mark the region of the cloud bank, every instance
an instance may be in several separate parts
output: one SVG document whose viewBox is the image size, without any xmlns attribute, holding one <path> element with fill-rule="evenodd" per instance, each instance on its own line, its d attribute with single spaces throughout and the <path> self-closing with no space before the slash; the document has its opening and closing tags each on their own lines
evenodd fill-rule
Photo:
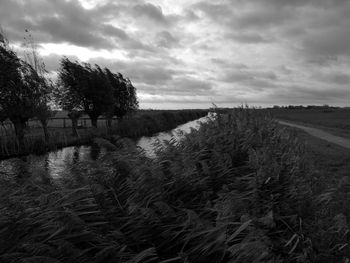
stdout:
<svg viewBox="0 0 350 263">
<path fill-rule="evenodd" d="M 40 0 L 12 1 L 0 0 L 0 24 L 12 44 L 18 47 L 22 42 L 27 28 L 36 41 L 49 71 L 56 71 L 59 66 L 59 59 L 64 55 L 105 66 L 130 78 L 137 88 L 141 107 L 146 108 L 177 108 L 210 107 L 212 102 L 224 106 L 233 106 L 243 103 L 255 105 L 294 104 L 324 104 L 347 105 L 350 100 L 350 0 L 220 0 L 216 1 L 186 0 L 169 1 L 151 0 L 147 1 L 105 0 L 101 1 L 87 0 Z"/>
</svg>

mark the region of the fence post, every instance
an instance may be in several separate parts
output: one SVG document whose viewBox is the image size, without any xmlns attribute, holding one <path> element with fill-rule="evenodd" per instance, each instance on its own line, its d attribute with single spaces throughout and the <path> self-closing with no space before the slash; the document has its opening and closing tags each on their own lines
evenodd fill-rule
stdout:
<svg viewBox="0 0 350 263">
<path fill-rule="evenodd" d="M 65 129 L 66 127 L 66 120 L 67 119 L 63 118 L 63 125 Z"/>
</svg>

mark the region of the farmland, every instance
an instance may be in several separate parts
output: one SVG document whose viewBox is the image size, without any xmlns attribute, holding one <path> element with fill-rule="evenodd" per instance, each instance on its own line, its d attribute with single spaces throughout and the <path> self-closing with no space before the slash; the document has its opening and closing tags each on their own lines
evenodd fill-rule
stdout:
<svg viewBox="0 0 350 263">
<path fill-rule="evenodd" d="M 158 147 L 156 159 L 149 159 L 136 149 L 118 144 L 119 149 L 110 153 L 94 164 L 87 171 L 82 168 L 81 173 L 88 173 L 89 183 L 73 189 L 61 190 L 31 183 L 10 185 L 1 191 L 1 226 L 2 240 L 0 253 L 2 262 L 14 262 L 18 259 L 38 259 L 65 262 L 163 262 L 340 262 L 349 256 L 347 218 L 349 201 L 347 195 L 348 181 L 342 177 L 347 168 L 345 164 L 350 156 L 345 150 L 338 152 L 338 148 L 331 147 L 299 131 L 283 128 L 263 112 L 245 109 L 236 109 L 224 118 L 220 117 L 202 125 L 200 129 L 189 134 L 178 144 L 170 143 L 165 147 Z M 334 154 L 331 159 L 327 154 Z M 334 172 L 338 176 L 330 176 Z"/>
<path fill-rule="evenodd" d="M 270 109 L 269 111 L 275 118 L 284 120 L 288 120 L 297 123 L 301 123 L 315 126 L 316 127 L 320 127 L 332 130 L 337 133 L 344 135 L 350 131 L 350 109 L 346 108 L 335 108 L 321 109 L 323 108 L 309 109 L 304 108 L 302 109 Z"/>
</svg>

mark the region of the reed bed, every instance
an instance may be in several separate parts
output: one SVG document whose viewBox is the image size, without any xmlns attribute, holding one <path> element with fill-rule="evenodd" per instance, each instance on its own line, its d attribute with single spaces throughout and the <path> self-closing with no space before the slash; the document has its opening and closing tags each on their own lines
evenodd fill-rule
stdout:
<svg viewBox="0 0 350 263">
<path fill-rule="evenodd" d="M 207 115 L 209 111 L 203 110 L 181 110 L 177 111 L 157 111 L 147 114 L 137 115 L 121 121 L 115 126 L 110 129 L 106 127 L 99 127 L 97 130 L 92 128 L 88 129 L 79 130 L 79 137 L 70 136 L 70 129 L 63 130 L 59 129 L 51 131 L 49 140 L 45 140 L 44 134 L 38 135 L 30 135 L 30 130 L 25 139 L 24 143 L 21 147 L 15 137 L 11 136 L 5 136 L 0 138 L 0 159 L 2 159 L 31 154 L 40 154 L 68 146 L 88 144 L 96 137 L 101 137 L 108 138 L 112 135 L 135 138 L 143 136 L 150 136 L 156 133 L 173 129 L 180 125 Z"/>
<path fill-rule="evenodd" d="M 179 142 L 169 141 L 166 146 L 159 144 L 154 159 L 148 158 L 128 141 L 120 139 L 114 142 L 118 150 L 87 166 L 80 167 L 81 174 L 89 178 L 89 183 L 76 189 L 62 190 L 39 186 L 32 183 L 4 188 L 1 192 L 0 212 L 0 262 L 11 262 L 184 262 L 340 262 L 346 256 L 338 246 L 335 252 L 330 246 L 320 251 L 314 242 L 317 207 L 323 202 L 320 198 L 315 202 L 310 185 L 311 172 L 304 160 L 304 147 L 293 134 L 280 127 L 269 117 L 258 111 L 247 109 L 237 109 L 228 114 L 202 124 L 198 131 L 194 130 Z M 324 237 L 331 237 L 333 233 L 343 231 L 341 228 L 324 232 Z M 333 238 L 333 245 L 338 245 L 340 239 Z"/>
</svg>

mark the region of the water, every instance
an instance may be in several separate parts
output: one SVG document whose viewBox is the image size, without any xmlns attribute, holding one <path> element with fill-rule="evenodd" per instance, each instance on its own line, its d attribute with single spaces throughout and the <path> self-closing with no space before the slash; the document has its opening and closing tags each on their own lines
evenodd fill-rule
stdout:
<svg viewBox="0 0 350 263">
<path fill-rule="evenodd" d="M 67 147 L 38 156 L 32 155 L 0 161 L 0 181 L 10 181 L 19 183 L 22 181 L 30 179 L 30 181 L 36 184 L 47 184 L 60 185 L 68 183 L 72 184 L 76 183 L 77 184 L 84 180 L 78 170 L 79 165 L 85 164 L 89 161 L 96 161 L 106 150 L 93 145 L 89 146 L 85 145 L 86 146 L 77 146 Z M 170 140 L 173 136 L 177 140 L 181 139 L 183 135 L 191 131 L 191 129 L 198 129 L 201 122 L 207 121 L 207 116 L 199 119 L 179 126 L 175 129 L 167 132 L 161 132 L 152 137 L 142 137 L 136 140 L 136 145 L 142 148 L 150 158 L 154 157 L 154 143 L 158 141 Z M 74 175 L 74 181 L 71 180 Z"/>
</svg>

